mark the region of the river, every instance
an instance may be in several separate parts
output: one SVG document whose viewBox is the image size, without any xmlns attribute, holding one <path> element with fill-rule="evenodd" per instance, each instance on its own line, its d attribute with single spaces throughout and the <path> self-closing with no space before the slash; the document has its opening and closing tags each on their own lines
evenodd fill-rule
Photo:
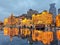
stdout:
<svg viewBox="0 0 60 45">
<path fill-rule="evenodd" d="M 10 38 L 9 36 L 4 36 L 3 31 L 0 31 L 0 45 L 29 45 L 27 39 L 22 39 L 19 37 L 13 37 L 13 39 L 11 43 Z M 44 45 L 40 42 L 35 42 L 37 43 L 33 43 L 33 45 Z"/>
</svg>

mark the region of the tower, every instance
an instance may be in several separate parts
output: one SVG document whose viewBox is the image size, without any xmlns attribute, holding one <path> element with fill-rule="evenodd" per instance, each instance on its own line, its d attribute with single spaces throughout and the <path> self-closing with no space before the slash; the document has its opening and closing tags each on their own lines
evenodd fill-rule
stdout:
<svg viewBox="0 0 60 45">
<path fill-rule="evenodd" d="M 56 16 L 56 10 L 55 3 L 51 3 L 53 4 L 50 4 L 50 7 L 49 12 L 53 14 L 53 18 L 57 17 Z"/>
<path fill-rule="evenodd" d="M 51 42 L 51 45 L 58 45 L 58 43 L 56 35 L 56 31 L 55 22 L 55 18 L 57 14 L 56 15 L 56 10 L 55 3 L 51 3 L 53 4 L 50 4 L 50 7 L 49 12 L 52 13 L 53 17 L 53 24 L 51 24 L 55 26 L 52 27 L 52 30 L 55 30 L 53 31 L 53 35 L 54 39 L 53 37 L 53 42 Z"/>
<path fill-rule="evenodd" d="M 27 17 L 31 19 L 32 18 L 32 14 L 37 14 L 38 12 L 38 11 L 30 9 L 27 11 Z"/>
<path fill-rule="evenodd" d="M 60 7 L 58 10 L 58 14 L 60 14 Z"/>
</svg>

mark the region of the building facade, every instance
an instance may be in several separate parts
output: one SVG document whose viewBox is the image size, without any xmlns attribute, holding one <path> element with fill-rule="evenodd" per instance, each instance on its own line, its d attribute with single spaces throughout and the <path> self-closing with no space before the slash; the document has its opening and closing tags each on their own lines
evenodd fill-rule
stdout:
<svg viewBox="0 0 60 45">
<path fill-rule="evenodd" d="M 51 45 L 58 45 L 58 41 L 56 35 L 56 31 L 55 22 L 55 18 L 57 14 L 56 11 L 55 3 L 51 3 L 53 4 L 50 4 L 50 7 L 49 12 L 53 14 L 53 19 L 54 19 L 53 23 L 54 27 L 51 29 L 54 30 L 53 36 L 54 38 L 52 43 L 51 41 Z"/>
<path fill-rule="evenodd" d="M 27 16 L 28 18 L 32 18 L 33 13 L 34 14 L 37 14 L 38 12 L 38 11 L 30 9 L 27 11 Z"/>
<path fill-rule="evenodd" d="M 49 12 L 53 14 L 53 18 L 55 18 L 57 14 L 56 15 L 56 10 L 55 3 L 52 3 L 51 5 L 50 3 L 50 7 Z"/>
<path fill-rule="evenodd" d="M 58 14 L 60 14 L 60 7 L 58 10 Z"/>
</svg>

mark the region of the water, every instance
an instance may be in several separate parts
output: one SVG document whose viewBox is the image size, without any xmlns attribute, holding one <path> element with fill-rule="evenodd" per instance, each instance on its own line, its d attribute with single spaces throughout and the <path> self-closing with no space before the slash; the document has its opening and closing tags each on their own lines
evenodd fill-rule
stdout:
<svg viewBox="0 0 60 45">
<path fill-rule="evenodd" d="M 16 37 L 13 37 L 13 39 L 11 43 L 10 38 L 9 36 L 5 36 L 3 35 L 3 31 L 0 31 L 0 45 L 29 45 L 27 39 L 22 39 L 19 37 L 20 38 Z M 33 45 L 44 45 L 40 42 L 35 42 L 37 43 L 33 43 Z"/>
</svg>

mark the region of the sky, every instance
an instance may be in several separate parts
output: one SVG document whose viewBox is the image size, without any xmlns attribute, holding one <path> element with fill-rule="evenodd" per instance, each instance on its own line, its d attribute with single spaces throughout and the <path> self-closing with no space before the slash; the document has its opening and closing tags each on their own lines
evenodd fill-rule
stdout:
<svg viewBox="0 0 60 45">
<path fill-rule="evenodd" d="M 56 3 L 56 7 L 57 9 L 60 8 L 60 0 L 0 0 L 0 21 L 4 21 L 5 18 L 9 17 L 11 13 L 14 13 L 15 16 L 19 16 L 19 15 L 27 13 L 28 10 L 31 9 L 36 10 L 40 12 L 42 12 L 44 10 L 48 10 L 49 12 L 50 4 L 52 3 Z"/>
</svg>

